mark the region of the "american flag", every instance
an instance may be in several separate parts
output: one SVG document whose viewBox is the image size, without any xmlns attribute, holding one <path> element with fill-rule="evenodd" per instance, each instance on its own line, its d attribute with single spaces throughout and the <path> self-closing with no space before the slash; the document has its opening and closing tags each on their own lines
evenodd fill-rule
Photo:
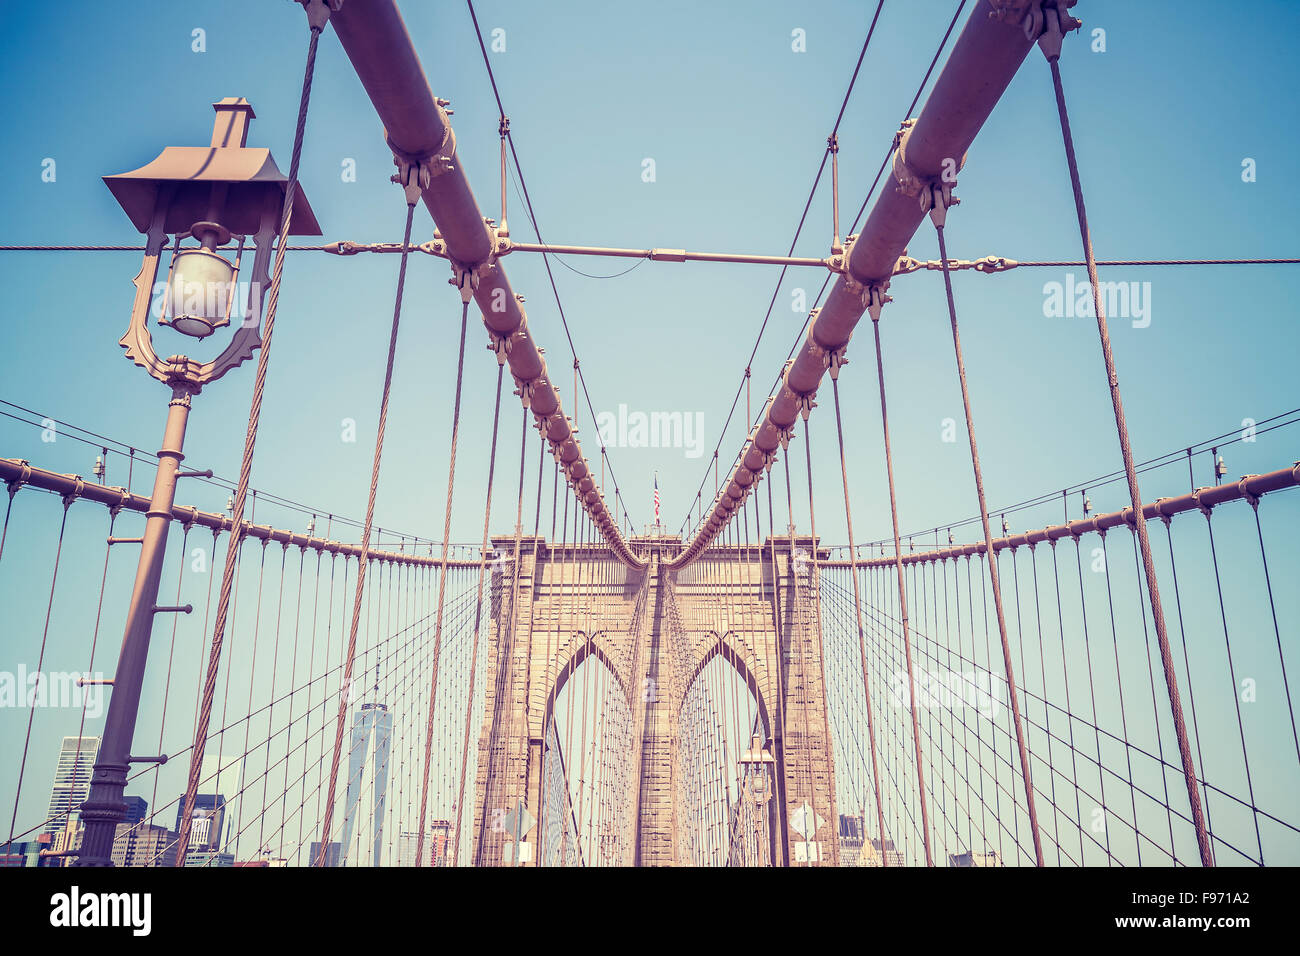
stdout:
<svg viewBox="0 0 1300 956">
<path fill-rule="evenodd" d="M 657 473 L 656 473 L 654 485 L 654 504 L 655 522 L 657 526 L 660 521 L 660 498 L 657 481 Z"/>
</svg>

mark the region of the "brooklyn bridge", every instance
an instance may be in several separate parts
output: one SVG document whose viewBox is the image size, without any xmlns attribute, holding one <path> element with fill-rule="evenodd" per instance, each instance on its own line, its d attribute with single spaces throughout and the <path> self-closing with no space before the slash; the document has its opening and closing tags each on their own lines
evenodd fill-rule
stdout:
<svg viewBox="0 0 1300 956">
<path fill-rule="evenodd" d="M 1135 259 L 1110 186 L 1156 139 L 1099 150 L 1095 75 L 1106 45 L 1075 0 L 963 0 L 906 12 L 884 0 L 857 12 L 848 60 L 826 56 L 811 12 L 776 38 L 823 95 L 765 105 L 768 141 L 800 137 L 806 175 L 729 145 L 726 101 L 691 146 L 721 171 L 770 164 L 744 202 L 802 214 L 792 241 L 716 221 L 744 215 L 706 193 L 666 193 L 670 151 L 620 162 L 665 214 L 712 218 L 689 236 L 713 249 L 601 245 L 635 238 L 635 203 L 565 218 L 567 246 L 542 238 L 543 195 L 584 208 L 583 182 L 634 113 L 604 117 L 609 133 L 582 131 L 564 103 L 539 116 L 522 73 L 506 73 L 522 32 L 469 5 L 399 8 L 395 0 L 299 0 L 267 12 L 257 49 L 279 50 L 269 113 L 255 124 L 253 60 L 224 76 L 223 96 L 174 76 L 165 118 L 108 95 L 86 107 L 126 133 L 47 160 L 120 230 L 105 237 L 54 214 L 6 215 L 0 261 L 12 286 L 39 269 L 45 288 L 10 323 L 39 324 L 43 343 L 15 332 L 0 358 L 3 624 L 0 866 L 619 866 L 1257 866 L 1300 863 L 1300 740 L 1290 686 L 1300 625 L 1294 323 L 1269 320 L 1300 260 L 1221 248 L 1237 219 L 1175 206 L 1159 182 L 1133 187 L 1174 242 Z M 1246 154 L 1228 159 L 1232 186 L 1291 206 Z M 559 149 L 581 170 L 562 190 L 526 170 Z M 681 297 L 658 319 L 625 290 L 677 283 Z M 323 460 L 301 436 L 317 407 L 340 458 Z M 895 77 L 885 126 L 858 108 Z M 346 238 L 363 207 L 390 232 Z M 656 390 L 618 390 L 656 361 Z M 214 23 L 193 33 L 191 54 L 219 39 Z M 702 311 L 695 282 L 729 290 Z M 1218 335 L 1195 333 L 1193 309 L 1212 314 Z M 1000 219 L 1010 195 L 1034 229 Z"/>
</svg>

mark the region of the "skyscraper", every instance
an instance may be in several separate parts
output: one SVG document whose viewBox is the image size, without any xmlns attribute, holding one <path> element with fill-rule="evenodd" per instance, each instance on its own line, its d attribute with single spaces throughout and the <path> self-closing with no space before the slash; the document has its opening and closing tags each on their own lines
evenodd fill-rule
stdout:
<svg viewBox="0 0 1300 956">
<path fill-rule="evenodd" d="M 858 865 L 870 867 L 880 867 L 886 864 L 891 867 L 901 867 L 905 865 L 905 861 L 903 853 L 897 850 L 892 840 L 884 839 L 884 845 L 882 850 L 881 841 L 874 838 L 864 842 L 862 849 L 862 858 Z"/>
<path fill-rule="evenodd" d="M 331 841 L 327 846 L 323 866 L 328 867 L 338 867 L 340 858 L 340 843 Z M 315 866 L 321 852 L 321 844 L 313 841 L 310 845 L 308 858 L 304 863 L 308 866 Z"/>
<path fill-rule="evenodd" d="M 841 814 L 839 818 L 839 833 L 841 866 L 847 867 L 861 865 L 865 838 L 864 816 L 851 814 Z"/>
<path fill-rule="evenodd" d="M 954 867 L 998 867 L 1002 865 L 998 854 L 994 849 L 985 852 L 969 851 L 962 853 L 949 854 L 949 866 Z"/>
<path fill-rule="evenodd" d="M 87 798 L 91 776 L 101 741 L 100 737 L 84 737 L 66 736 L 63 741 L 56 769 L 47 816 L 50 820 L 49 829 L 53 832 L 61 831 L 78 822 L 80 804 Z"/>
<path fill-rule="evenodd" d="M 112 852 L 112 865 L 120 867 L 170 867 L 174 865 L 178 837 L 177 833 L 160 825 L 121 823 L 117 827 Z"/>
<path fill-rule="evenodd" d="M 223 794 L 197 794 L 191 818 L 189 843 L 186 853 L 185 866 L 230 866 L 234 855 L 222 852 L 222 831 L 226 809 L 226 800 Z M 176 824 L 176 830 L 179 834 L 184 811 L 184 797 L 178 801 Z"/>
<path fill-rule="evenodd" d="M 453 823 L 449 820 L 435 820 L 430 823 L 432 844 L 430 855 L 430 866 L 450 866 L 451 862 L 448 858 L 448 847 Z"/>
<path fill-rule="evenodd" d="M 399 836 L 397 865 L 404 867 L 427 866 L 449 866 L 446 855 L 452 824 L 450 820 L 432 820 L 424 842 L 425 852 L 424 861 L 417 863 L 418 832 L 402 831 Z"/>
<path fill-rule="evenodd" d="M 350 848 L 353 823 L 362 792 L 362 774 L 372 727 L 375 735 L 375 764 L 372 775 L 373 809 L 372 829 L 373 839 L 373 853 L 370 865 L 379 865 L 381 861 L 382 834 L 392 732 L 392 716 L 383 703 L 363 703 L 353 716 L 346 797 L 346 808 L 341 837 L 341 854 L 340 865 L 345 865 Z"/>
<path fill-rule="evenodd" d="M 220 794 L 223 798 L 223 817 L 228 815 L 234 818 L 233 807 L 242 800 L 242 769 L 243 759 L 218 753 L 205 753 L 200 770 L 198 794 Z M 223 844 L 211 847 L 215 850 L 236 852 L 238 848 L 231 841 L 237 842 L 238 835 L 232 826 L 223 828 Z M 191 834 L 191 849 L 196 845 Z M 200 805 L 196 801 L 196 812 Z"/>
<path fill-rule="evenodd" d="M 131 795 L 124 795 L 123 799 L 127 806 L 127 810 L 124 822 L 130 824 L 139 824 L 144 822 L 148 810 L 148 803 L 143 797 Z"/>
<path fill-rule="evenodd" d="M 44 834 L 34 840 L 24 841 L 0 842 L 0 867 L 15 868 L 49 866 L 54 864 L 53 859 L 42 863 L 41 852 L 49 849 L 50 834 Z"/>
<path fill-rule="evenodd" d="M 403 831 L 399 834 L 398 845 L 398 854 L 397 865 L 403 867 L 413 867 L 418 865 L 417 854 L 417 848 L 419 841 L 419 833 L 410 831 Z M 425 846 L 431 853 L 432 847 L 432 838 L 426 837 Z"/>
</svg>

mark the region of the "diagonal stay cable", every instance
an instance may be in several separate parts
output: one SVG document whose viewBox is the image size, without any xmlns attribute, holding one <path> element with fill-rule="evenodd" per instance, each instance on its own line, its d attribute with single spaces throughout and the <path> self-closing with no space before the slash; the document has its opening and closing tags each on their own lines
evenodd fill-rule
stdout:
<svg viewBox="0 0 1300 956">
<path fill-rule="evenodd" d="M 504 122 L 506 114 L 480 29 L 472 0 L 466 0 L 485 66 L 503 124 L 505 138 L 508 143 L 517 179 L 523 195 L 526 210 L 539 244 L 545 245 L 526 184 L 512 135 Z M 596 419 L 596 413 L 583 375 L 570 329 L 547 253 L 542 252 L 543 262 L 574 362 L 574 366 L 593 424 Z M 601 442 L 601 455 L 610 469 L 610 479 L 617 489 L 619 484 L 605 447 Z M 616 500 L 621 502 L 621 495 L 616 491 Z M 628 510 L 624 501 L 622 510 Z"/>
<path fill-rule="evenodd" d="M 908 107 L 904 112 L 904 117 L 910 116 L 918 103 L 948 42 L 966 4 L 967 0 L 960 0 L 956 9 L 920 83 Z M 867 206 L 875 192 L 893 155 L 895 147 L 891 144 L 855 217 L 849 233 L 856 232 L 860 221 L 865 213 Z M 803 325 L 794 339 L 786 360 L 788 362 L 802 341 L 807 324 L 834 276 L 828 275 Z M 744 390 L 745 380 L 743 378 L 730 412 L 719 437 L 712 458 L 716 458 L 739 399 L 740 393 Z M 769 399 L 779 385 L 782 377 L 782 371 L 778 371 L 774 384 L 769 391 Z M 697 491 L 697 499 L 704 487 L 708 476 L 707 471 Z M 740 458 L 741 446 L 732 462 L 733 465 Z M 751 364 L 758 347 L 757 342 L 751 356 Z M 823 169 L 825 160 L 825 153 L 823 159 Z M 774 293 L 773 304 L 777 293 Z M 751 428 L 755 423 L 750 421 Z M 762 333 L 760 329 L 760 339 Z"/>
<path fill-rule="evenodd" d="M 838 131 L 883 7 L 884 0 L 879 1 L 840 107 L 832 132 L 823 151 L 820 164 L 786 255 L 792 256 L 805 224 L 831 152 L 831 143 L 835 142 Z M 783 265 L 736 392 L 713 454 L 708 460 L 712 462 L 716 457 L 750 376 L 753 362 L 765 333 L 789 266 Z M 707 467 L 697 492 L 698 499 L 707 481 L 709 468 Z"/>
</svg>

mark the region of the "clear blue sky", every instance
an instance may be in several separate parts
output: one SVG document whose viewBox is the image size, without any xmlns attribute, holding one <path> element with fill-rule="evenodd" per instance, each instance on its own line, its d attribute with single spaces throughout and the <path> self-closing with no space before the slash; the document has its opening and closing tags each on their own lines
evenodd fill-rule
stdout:
<svg viewBox="0 0 1300 956">
<path fill-rule="evenodd" d="M 788 244 L 866 30 L 866 4 L 830 4 L 797 13 L 781 3 L 734 9 L 661 6 L 654 14 L 570 5 L 563 16 L 528 4 L 482 4 L 483 29 L 506 28 L 507 51 L 492 58 L 539 219 L 549 241 L 780 253 Z M 1297 200 L 1282 186 L 1294 170 L 1295 127 L 1280 121 L 1278 91 L 1295 79 L 1280 21 L 1300 16 L 1289 4 L 1271 4 L 1268 32 L 1231 22 L 1205 30 L 1194 5 L 1086 3 L 1075 12 L 1108 32 L 1104 55 L 1073 36 L 1064 66 L 1097 251 L 1102 258 L 1278 256 L 1293 252 Z M 136 235 L 98 177 L 138 167 L 167 145 L 206 143 L 215 98 L 244 94 L 259 112 L 249 142 L 269 146 L 287 168 L 303 54 L 302 11 L 288 3 L 228 3 L 208 14 L 162 3 L 139 25 L 88 5 L 73 30 L 42 6 L 16 8 L 4 51 L 11 103 L 0 206 L 6 242 L 131 242 Z M 254 484 L 341 512 L 362 511 L 397 261 L 297 253 L 289 263 Z M 1108 270 L 1108 278 L 1152 282 L 1150 328 L 1112 328 L 1137 455 L 1146 458 L 1294 406 L 1286 375 L 1293 359 L 1287 268 Z M 956 286 L 990 500 L 1003 503 L 1112 470 L 1118 463 L 1092 323 L 1042 317 L 1042 284 L 1063 274 L 1026 270 L 1001 276 L 958 275 Z M 648 263 L 619 280 L 591 281 L 557 266 L 557 279 L 596 409 L 702 412 L 710 453 L 776 281 L 772 267 Z M 4 364 L 4 397 L 152 451 L 159 435 L 164 394 L 117 353 L 136 265 L 133 254 L 8 254 L 0 264 L 10 282 L 9 354 L 49 357 Z M 1080 252 L 1045 62 L 1034 53 L 972 148 L 958 191 L 964 200 L 949 229 L 953 255 L 1073 260 Z M 418 259 L 409 284 L 377 521 L 433 537 L 440 525 L 442 467 L 458 317 L 441 262 Z M 961 416 L 937 274 L 897 279 L 885 334 L 904 527 L 924 527 L 970 514 L 970 496 L 938 501 L 965 447 L 940 441 L 941 419 Z M 403 210 L 378 121 L 332 33 L 323 40 L 301 178 L 328 239 L 399 239 Z M 858 207 L 955 5 L 888 2 L 840 131 L 845 219 Z M 486 213 L 496 211 L 497 115 L 465 8 L 412 3 L 403 9 L 434 91 L 452 101 L 461 156 Z M 887 532 L 887 517 L 869 507 L 881 484 L 868 343 L 860 343 L 844 382 L 863 538 Z M 648 520 L 653 470 L 659 470 L 665 524 L 678 526 L 705 468 L 680 451 L 610 450 L 635 519 Z M 236 471 L 252 374 L 245 368 L 200 396 L 189 437 L 190 459 L 229 474 Z M 539 258 L 518 254 L 507 265 L 559 384 L 570 382 L 568 350 Z M 820 286 L 821 274 L 790 273 L 753 366 L 757 407 L 804 319 L 790 309 L 792 288 Z M 492 365 L 473 336 L 467 436 L 489 428 Z M 829 188 L 821 189 L 797 252 L 821 256 L 829 240 Z M 36 448 L 16 429 L 9 452 L 88 472 L 84 450 Z M 623 270 L 626 261 L 577 260 L 576 267 L 599 275 Z M 477 507 L 460 512 L 455 537 L 476 539 Z M 464 489 L 484 470 L 486 454 L 465 455 Z M 1234 456 L 1232 474 L 1274 466 L 1285 455 L 1254 462 Z M 925 228 L 909 250 L 920 259 L 937 255 Z M 744 435 L 738 419 L 721 448 L 725 464 Z M 356 444 L 339 441 L 343 417 L 361 425 Z M 808 53 L 790 52 L 792 28 L 808 31 Z M 207 30 L 207 53 L 190 52 L 193 27 Z M 1242 183 L 1240 162 L 1257 159 L 1258 182 Z M 596 454 L 586 407 L 579 408 L 589 458 Z M 43 158 L 57 160 L 57 183 L 41 182 Z M 641 182 L 641 160 L 656 159 L 657 182 Z M 343 159 L 357 160 L 358 182 L 341 182 Z M 513 193 L 515 235 L 528 233 Z M 826 495 L 839 477 L 826 469 Z"/>
<path fill-rule="evenodd" d="M 875 6 L 867 3 L 613 6 L 483 3 L 477 5 L 482 30 L 505 29 L 507 49 L 491 58 L 539 221 L 549 242 L 782 254 L 789 243 Z M 1220 4 L 1083 0 L 1073 12 L 1107 34 L 1104 54 L 1074 35 L 1062 62 L 1096 250 L 1100 258 L 1295 256 L 1299 135 L 1287 117 L 1300 70 L 1292 56 L 1300 6 L 1261 2 L 1250 17 L 1223 17 Z M 142 166 L 166 146 L 207 144 L 215 99 L 245 95 L 258 111 L 249 139 L 288 166 L 307 31 L 295 2 L 139 3 L 128 17 L 111 5 L 14 5 L 0 44 L 8 106 L 0 175 L 0 243 L 135 243 L 137 236 L 99 178 Z M 1105 270 L 1103 278 L 1152 283 L 1150 327 L 1110 326 L 1136 457 L 1150 458 L 1297 406 L 1294 266 Z M 253 486 L 357 519 L 363 515 L 397 265 L 396 257 L 294 253 L 287 262 Z M 1120 462 L 1093 322 L 1043 316 L 1043 283 L 1064 278 L 1064 270 L 1024 269 L 995 277 L 963 272 L 953 277 L 989 502 L 994 508 L 1115 470 Z M 709 456 L 777 280 L 771 266 L 645 263 L 625 277 L 599 281 L 553 266 L 595 409 L 702 413 Z M 0 397 L 153 452 L 160 438 L 167 392 L 120 356 L 138 258 L 131 253 L 0 253 L 0 275 L 10 296 L 0 359 Z M 947 232 L 952 256 L 1076 260 L 1080 247 L 1046 62 L 1033 51 L 971 149 Z M 939 275 L 925 272 L 895 280 L 883 330 L 902 527 L 919 530 L 967 518 L 976 509 L 965 443 L 941 441 L 942 419 L 962 416 Z M 375 523 L 433 539 L 440 535 L 458 314 L 443 261 L 415 257 L 409 277 Z M 400 240 L 404 209 L 378 119 L 331 31 L 322 40 L 300 181 L 329 240 Z M 955 6 L 950 0 L 888 0 L 841 127 L 841 189 L 846 223 L 862 200 Z M 435 94 L 451 99 L 460 156 L 486 215 L 497 215 L 498 114 L 465 7 L 408 1 L 402 11 Z M 872 356 L 864 327 L 841 379 L 858 540 L 889 533 Z M 454 540 L 478 539 L 494 370 L 481 328 L 471 320 Z M 611 448 L 610 456 L 637 525 L 649 521 L 656 470 L 666 526 L 679 527 L 706 467 L 678 450 Z M 189 465 L 237 474 L 253 374 L 249 364 L 196 398 L 186 446 Z M 572 413 L 571 359 L 540 257 L 516 254 L 505 264 Z M 753 365 L 756 410 L 805 318 L 790 308 L 792 289 L 820 287 L 822 273 L 790 271 Z M 813 421 L 819 531 L 828 542 L 845 540 L 828 390 Z M 87 476 L 97 450 L 73 441 L 42 443 L 37 429 L 0 419 L 0 454 Z M 513 527 L 520 410 L 512 397 L 504 405 L 494 530 Z M 1296 438 L 1286 430 L 1227 450 L 1229 477 L 1292 463 Z M 832 220 L 827 175 L 795 253 L 825 255 Z M 1175 468 L 1145 479 L 1146 497 L 1186 491 L 1186 473 Z M 226 491 L 190 483 L 180 498 L 213 511 L 224 507 Z M 724 469 L 745 434 L 743 401 L 720 450 Z M 584 402 L 577 411 L 587 457 L 597 459 L 593 424 Z M 619 273 L 625 260 L 569 260 L 585 273 Z M 515 238 L 534 239 L 512 188 L 510 220 Z M 1101 511 L 1123 506 L 1121 485 L 1091 494 Z M 268 508 L 257 518 L 301 529 L 304 516 Z M 935 259 L 933 235 L 924 224 L 909 253 Z M 34 787 L 44 792 L 51 762 L 42 753 Z M 340 441 L 343 418 L 358 421 L 357 442 Z M 806 29 L 807 53 L 791 52 L 792 29 Z M 1242 158 L 1256 160 L 1257 182 L 1241 181 Z M 123 459 L 111 459 L 109 484 L 125 482 Z M 206 53 L 191 51 L 193 28 L 206 29 Z M 41 182 L 44 158 L 57 161 L 57 182 Z M 655 159 L 657 182 L 642 182 L 643 158 Z M 356 160 L 357 182 L 340 181 L 346 159 Z M 1055 521 L 1057 506 L 1017 525 Z M 421 206 L 416 238 L 433 228 Z M 26 585 L 0 579 L 0 596 Z M 1203 455 L 1197 483 L 1213 480 Z M 802 452 L 792 462 L 802 487 Z"/>
</svg>

